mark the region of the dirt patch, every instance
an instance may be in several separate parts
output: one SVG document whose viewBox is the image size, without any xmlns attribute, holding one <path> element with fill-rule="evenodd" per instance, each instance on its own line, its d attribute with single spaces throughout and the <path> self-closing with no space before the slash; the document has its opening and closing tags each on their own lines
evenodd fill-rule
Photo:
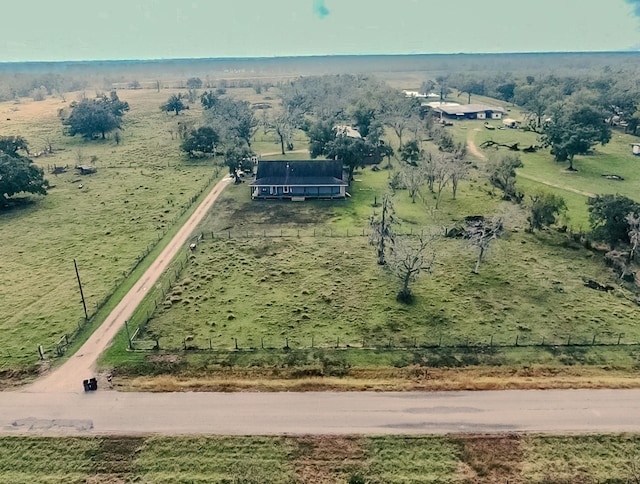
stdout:
<svg viewBox="0 0 640 484">
<path fill-rule="evenodd" d="M 173 354 L 168 354 L 166 355 L 154 355 L 149 357 L 148 360 L 153 363 L 175 363 L 179 361 L 181 356 Z"/>
<path fill-rule="evenodd" d="M 459 468 L 459 478 L 461 482 L 472 484 L 502 484 L 506 482 L 513 484 L 525 483 L 521 476 L 521 470 L 523 455 L 520 443 L 520 436 L 514 435 L 501 435 L 499 436 L 467 436 L 458 440 L 462 448 L 461 458 L 462 462 Z"/>
<path fill-rule="evenodd" d="M 472 131 L 469 132 L 467 141 L 467 145 L 470 152 L 475 156 L 482 160 L 486 160 L 487 158 L 477 147 L 474 141 L 475 132 L 480 131 L 480 130 L 476 128 Z"/>
<path fill-rule="evenodd" d="M 37 366 L 31 369 L 17 370 L 0 370 L 0 391 L 11 390 L 21 386 L 38 376 L 39 371 Z"/>
<path fill-rule="evenodd" d="M 294 461 L 294 467 L 296 471 L 296 482 L 302 483 L 325 484 L 348 481 L 350 475 L 359 470 L 364 456 L 363 445 L 363 439 L 359 437 L 321 436 L 307 436 L 295 439 L 297 447 L 297 455 Z"/>
<path fill-rule="evenodd" d="M 110 483 L 125 482 L 124 478 L 132 474 L 132 465 L 137 455 L 137 452 L 144 442 L 144 438 L 128 437 L 104 438 L 91 457 L 94 467 L 95 476 L 93 482 L 106 482 Z"/>
</svg>

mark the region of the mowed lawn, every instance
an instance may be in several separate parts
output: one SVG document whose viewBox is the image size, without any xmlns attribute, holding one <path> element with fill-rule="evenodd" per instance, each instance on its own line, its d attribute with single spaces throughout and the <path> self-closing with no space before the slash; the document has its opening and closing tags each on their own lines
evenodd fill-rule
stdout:
<svg viewBox="0 0 640 484">
<path fill-rule="evenodd" d="M 509 214 L 504 238 L 494 242 L 478 276 L 472 273 L 477 252 L 462 239 L 442 238 L 436 243 L 437 261 L 432 274 L 425 274 L 414 284 L 415 304 L 408 306 L 395 301 L 399 284 L 386 268 L 378 266 L 368 238 L 368 216 L 374 212 L 373 202 L 382 196 L 389 172 L 365 170 L 356 174 L 351 199 L 345 201 L 297 203 L 250 200 L 247 184 L 229 187 L 200 229 L 206 235 L 174 286 L 153 315 L 143 338 L 160 338 L 161 349 L 178 350 L 186 345 L 198 348 L 232 348 L 237 343 L 242 348 L 330 346 L 369 346 L 429 344 L 457 345 L 472 344 L 549 344 L 607 342 L 640 342 L 640 331 L 635 323 L 637 310 L 632 294 L 621 288 L 607 294 L 584 287 L 585 278 L 615 285 L 615 277 L 598 256 L 554 230 L 533 234 L 524 233 L 524 217 L 517 208 L 488 195 L 489 187 L 481 180 L 463 183 L 455 201 L 447 191 L 440 210 L 434 210 L 430 196 L 413 205 L 403 190 L 396 195 L 396 209 L 402 233 L 440 232 L 468 215 L 488 215 L 502 211 Z"/>
<path fill-rule="evenodd" d="M 118 91 L 121 99 L 129 102 L 131 109 L 124 117 L 122 139 L 119 145 L 111 139 L 87 142 L 78 137 L 64 137 L 57 112 L 79 97 L 81 93 L 66 94 L 66 103 L 56 97 L 37 102 L 29 100 L 0 104 L 0 135 L 21 135 L 27 140 L 33 153 L 41 151 L 48 139 L 53 145 L 54 155 L 36 158 L 35 162 L 46 170 L 58 166 L 70 166 L 66 173 L 55 175 L 47 172 L 46 177 L 52 186 L 47 197 L 33 197 L 32 204 L 0 213 L 0 265 L 4 277 L 0 295 L 0 331 L 3 337 L 0 352 L 0 369 L 23 367 L 37 362 L 39 344 L 49 352 L 65 333 L 72 332 L 84 315 L 72 260 L 77 261 L 89 313 L 94 313 L 97 304 L 109 294 L 144 254 L 167 231 L 196 195 L 208 185 L 214 173 L 210 165 L 194 164 L 184 159 L 179 150 L 179 140 L 174 139 L 178 121 L 200 119 L 197 106 L 177 116 L 161 112 L 159 107 L 173 91 Z M 80 163 L 96 165 L 98 172 L 88 176 L 79 176 L 73 167 Z"/>
<path fill-rule="evenodd" d="M 639 475 L 640 438 L 632 435 L 549 436 L 524 435 L 468 435 L 464 436 L 396 436 L 376 437 L 342 436 L 240 437 L 84 437 L 63 438 L 7 437 L 0 439 L 0 471 L 3 481 L 18 484 L 26 483 L 135 482 L 158 483 L 304 483 L 365 482 L 378 484 L 403 483 L 494 483 L 635 482 Z"/>
</svg>

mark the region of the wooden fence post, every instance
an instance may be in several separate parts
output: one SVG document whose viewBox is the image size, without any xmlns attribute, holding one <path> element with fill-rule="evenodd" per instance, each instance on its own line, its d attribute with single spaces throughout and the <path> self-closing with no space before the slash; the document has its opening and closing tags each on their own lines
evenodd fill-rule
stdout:
<svg viewBox="0 0 640 484">
<path fill-rule="evenodd" d="M 127 335 L 129 349 L 131 350 L 133 349 L 132 344 L 132 343 L 128 326 L 128 322 L 129 321 L 125 320 L 125 327 Z"/>
</svg>

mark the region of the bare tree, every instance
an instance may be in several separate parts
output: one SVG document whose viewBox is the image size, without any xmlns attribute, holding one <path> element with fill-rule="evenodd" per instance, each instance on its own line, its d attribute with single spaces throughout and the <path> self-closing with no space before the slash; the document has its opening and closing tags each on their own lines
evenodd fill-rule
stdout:
<svg viewBox="0 0 640 484">
<path fill-rule="evenodd" d="M 452 164 L 451 155 L 442 153 L 432 158 L 433 172 L 436 189 L 436 201 L 435 208 L 437 209 L 441 200 L 442 193 L 444 189 L 448 184 L 451 178 L 451 172 Z"/>
<path fill-rule="evenodd" d="M 425 175 L 428 187 L 430 192 L 434 194 L 434 186 L 436 178 L 436 168 L 437 164 L 436 157 L 430 152 L 426 152 L 424 158 L 424 163 Z"/>
<path fill-rule="evenodd" d="M 407 98 L 398 93 L 394 93 L 384 100 L 382 108 L 384 120 L 384 124 L 392 129 L 398 138 L 400 151 L 403 147 L 403 135 L 406 129 L 411 129 L 417 116 L 417 111 L 416 100 Z"/>
<path fill-rule="evenodd" d="M 463 159 L 456 159 L 454 158 L 451 163 L 450 168 L 450 177 L 452 189 L 453 197 L 454 201 L 456 198 L 459 182 L 468 178 L 469 174 L 469 164 Z"/>
<path fill-rule="evenodd" d="M 292 142 L 294 130 L 294 117 L 287 108 L 273 118 L 271 122 L 272 127 L 279 139 L 281 148 L 281 154 L 285 155 L 285 147 L 288 149 L 293 146 Z"/>
<path fill-rule="evenodd" d="M 82 148 L 78 148 L 75 153 L 76 163 L 77 167 L 78 166 L 85 164 L 86 159 L 86 155 L 83 149 Z"/>
<path fill-rule="evenodd" d="M 424 163 L 419 163 L 417 167 L 406 166 L 400 172 L 400 179 L 402 184 L 407 190 L 413 203 L 415 203 L 415 199 L 424 183 L 426 178 L 424 166 Z"/>
<path fill-rule="evenodd" d="M 630 241 L 629 262 L 633 261 L 640 245 L 640 214 L 630 213 L 626 216 L 626 220 L 629 225 L 629 231 L 628 233 Z"/>
<path fill-rule="evenodd" d="M 411 291 L 410 284 L 416 280 L 420 274 L 425 272 L 430 273 L 436 258 L 436 251 L 434 245 L 436 237 L 432 235 L 426 235 L 415 238 L 410 236 L 398 237 L 395 241 L 392 252 L 390 253 L 388 266 L 393 274 L 397 277 L 401 284 L 401 288 L 397 295 L 397 300 L 408 304 L 412 302 L 413 296 Z"/>
<path fill-rule="evenodd" d="M 450 166 L 450 177 L 452 186 L 453 198 L 455 201 L 458 187 L 459 182 L 467 178 L 469 174 L 469 164 L 466 160 L 467 150 L 466 144 L 462 143 L 458 143 L 453 151 Z"/>
<path fill-rule="evenodd" d="M 372 230 L 370 237 L 370 244 L 377 248 L 378 265 L 386 265 L 386 251 L 387 247 L 393 245 L 395 240 L 395 234 L 393 228 L 397 222 L 395 218 L 395 212 L 392 200 L 390 194 L 384 194 L 382 201 L 382 209 L 379 219 L 375 213 L 370 217 L 370 226 Z"/>
<path fill-rule="evenodd" d="M 478 248 L 478 256 L 476 260 L 476 264 L 473 272 L 478 275 L 480 265 L 490 245 L 491 241 L 500 237 L 504 229 L 502 217 L 497 216 L 491 219 L 482 219 L 468 223 L 466 231 L 466 237 L 469 241 L 470 245 Z"/>
</svg>

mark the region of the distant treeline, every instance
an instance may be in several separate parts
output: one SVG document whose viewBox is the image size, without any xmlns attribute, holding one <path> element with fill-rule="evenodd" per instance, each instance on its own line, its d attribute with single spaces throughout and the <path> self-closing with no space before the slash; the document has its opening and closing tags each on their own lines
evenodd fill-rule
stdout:
<svg viewBox="0 0 640 484">
<path fill-rule="evenodd" d="M 240 86 L 240 80 L 260 79 L 272 81 L 280 79 L 329 74 L 374 74 L 384 80 L 395 73 L 411 73 L 425 79 L 435 79 L 440 76 L 454 76 L 462 73 L 474 77 L 508 73 L 515 77 L 533 76 L 538 79 L 548 75 L 582 77 L 604 72 L 615 73 L 624 71 L 628 74 L 638 71 L 640 52 L 601 53 L 535 53 L 513 54 L 464 54 L 324 56 L 258 58 L 144 60 L 49 62 L 0 63 L 0 101 L 21 97 L 36 97 L 84 89 L 89 86 L 106 89 L 132 86 L 150 88 L 158 88 L 158 81 L 183 80 L 193 76 L 202 78 L 206 84 L 222 78 L 233 84 L 228 87 Z"/>
</svg>

